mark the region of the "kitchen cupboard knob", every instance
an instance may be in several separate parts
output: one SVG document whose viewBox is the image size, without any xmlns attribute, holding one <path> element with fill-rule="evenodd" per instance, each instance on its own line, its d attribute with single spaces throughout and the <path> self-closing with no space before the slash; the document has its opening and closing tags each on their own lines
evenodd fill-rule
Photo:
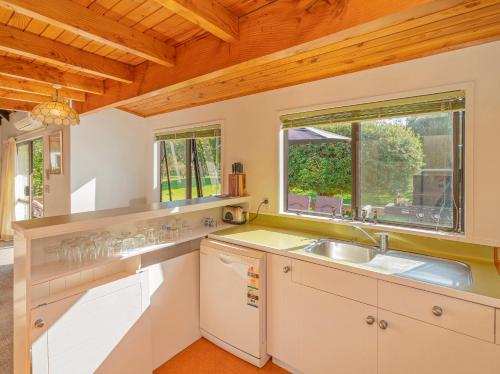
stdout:
<svg viewBox="0 0 500 374">
<path fill-rule="evenodd" d="M 290 266 L 284 266 L 283 268 L 283 272 L 286 273 L 290 272 L 291 268 Z"/>
<path fill-rule="evenodd" d="M 43 319 L 38 319 L 34 322 L 34 326 L 37 328 L 42 328 L 44 327 L 44 323 Z"/>
<path fill-rule="evenodd" d="M 373 325 L 373 324 L 375 321 L 375 317 L 374 317 L 370 315 L 371 316 L 367 316 L 365 320 L 368 325 Z"/>
<path fill-rule="evenodd" d="M 438 306 L 434 306 L 432 309 L 432 312 L 434 315 L 439 317 L 443 315 L 443 310 L 442 308 Z"/>
<path fill-rule="evenodd" d="M 380 322 L 379 320 L 379 325 L 380 329 L 384 330 L 387 329 L 388 325 L 387 321 L 383 320 L 381 320 Z"/>
</svg>

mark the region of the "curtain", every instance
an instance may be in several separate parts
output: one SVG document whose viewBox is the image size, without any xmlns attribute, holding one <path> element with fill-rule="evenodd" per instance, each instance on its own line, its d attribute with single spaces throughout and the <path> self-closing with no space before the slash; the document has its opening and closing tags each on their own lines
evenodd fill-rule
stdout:
<svg viewBox="0 0 500 374">
<path fill-rule="evenodd" d="M 409 116 L 418 114 L 422 115 L 441 112 L 446 112 L 461 111 L 465 110 L 465 90 L 448 92 L 375 102 L 313 111 L 293 114 L 284 115 L 280 117 L 283 129 L 308 127 L 313 126 L 329 125 L 335 123 L 349 123 Z"/>
<path fill-rule="evenodd" d="M 0 240 L 12 240 L 13 236 L 13 231 L 11 227 L 11 224 L 13 220 L 14 204 L 14 191 L 16 148 L 16 143 L 14 138 L 10 138 L 4 144 L 4 148 L 2 158 L 0 204 Z"/>
<path fill-rule="evenodd" d="M 174 130 L 170 130 L 166 129 L 166 131 L 155 135 L 155 141 L 166 140 L 191 139 L 221 137 L 221 125 L 211 125 L 213 126 L 200 127 L 188 129 Z"/>
</svg>

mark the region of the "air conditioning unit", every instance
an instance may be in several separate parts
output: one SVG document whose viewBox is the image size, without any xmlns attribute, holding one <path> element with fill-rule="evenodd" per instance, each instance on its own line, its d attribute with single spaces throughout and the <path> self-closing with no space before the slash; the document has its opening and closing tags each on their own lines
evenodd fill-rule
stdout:
<svg viewBox="0 0 500 374">
<path fill-rule="evenodd" d="M 42 123 L 37 121 L 34 121 L 28 113 L 26 116 L 20 119 L 15 122 L 14 123 L 15 128 L 23 132 L 28 132 L 36 130 L 44 127 Z"/>
</svg>

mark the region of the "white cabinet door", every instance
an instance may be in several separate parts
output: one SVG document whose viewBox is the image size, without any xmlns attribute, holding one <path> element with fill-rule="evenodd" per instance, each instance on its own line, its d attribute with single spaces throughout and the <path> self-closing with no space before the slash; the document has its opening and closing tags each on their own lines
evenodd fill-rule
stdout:
<svg viewBox="0 0 500 374">
<path fill-rule="evenodd" d="M 298 327 L 299 333 L 299 364 L 296 368 L 305 374 L 328 374 L 332 373 L 353 374 L 377 374 L 377 308 L 372 306 L 301 285 L 296 285 L 299 289 L 300 319 Z"/>
<path fill-rule="evenodd" d="M 379 329 L 379 374 L 443 374 L 447 373 L 460 374 L 496 374 L 500 373 L 500 346 L 439 327 L 386 311 L 379 309 L 379 319 L 388 322 L 385 330 Z"/>
<path fill-rule="evenodd" d="M 152 343 L 153 357 L 153 367 L 156 368 L 201 337 L 199 327 L 199 250 L 160 263 L 148 266 L 149 283 L 151 302 Z"/>
<path fill-rule="evenodd" d="M 33 374 L 93 374 L 142 374 L 151 373 L 151 343 L 149 315 L 147 309 L 149 305 L 149 298 L 146 273 L 126 277 L 110 283 L 38 308 L 32 312 L 33 329 L 32 340 Z"/>
<path fill-rule="evenodd" d="M 294 295 L 294 287 L 291 277 L 291 259 L 286 257 L 275 255 L 268 255 L 267 260 L 267 350 L 268 354 L 288 365 L 296 368 L 298 356 L 298 332 L 297 328 L 298 318 L 298 311 L 297 307 L 299 302 Z"/>
</svg>

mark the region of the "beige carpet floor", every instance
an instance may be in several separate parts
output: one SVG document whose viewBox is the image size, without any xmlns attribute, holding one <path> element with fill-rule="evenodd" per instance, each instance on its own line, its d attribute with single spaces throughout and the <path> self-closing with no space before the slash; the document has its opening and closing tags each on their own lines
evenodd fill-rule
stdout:
<svg viewBox="0 0 500 374">
<path fill-rule="evenodd" d="M 13 321 L 12 313 L 13 303 L 12 305 L 13 281 L 12 267 L 13 257 L 12 242 L 0 242 L 0 374 L 13 374 L 12 359 Z"/>
</svg>

